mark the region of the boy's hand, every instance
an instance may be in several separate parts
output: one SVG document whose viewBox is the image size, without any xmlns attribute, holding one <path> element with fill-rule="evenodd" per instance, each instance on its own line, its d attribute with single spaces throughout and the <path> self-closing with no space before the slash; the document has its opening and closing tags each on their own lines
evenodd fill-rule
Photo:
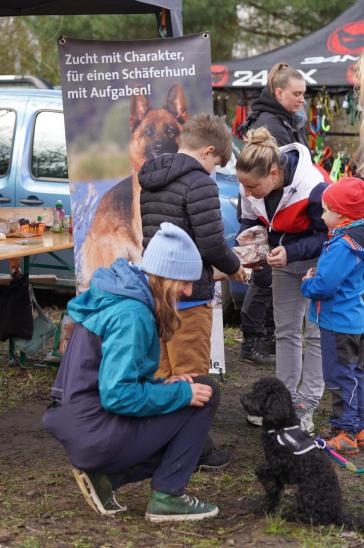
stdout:
<svg viewBox="0 0 364 548">
<path fill-rule="evenodd" d="M 279 246 L 271 250 L 271 252 L 267 254 L 267 261 L 270 266 L 279 268 L 287 265 L 287 254 L 285 249 L 283 246 Z"/>
<path fill-rule="evenodd" d="M 191 384 L 192 394 L 192 398 L 189 404 L 189 406 L 203 407 L 206 403 L 208 403 L 212 395 L 212 388 L 208 385 L 197 383 L 193 383 L 195 384 Z"/>
<path fill-rule="evenodd" d="M 242 282 L 244 283 L 248 282 L 249 278 L 249 276 L 242 265 L 241 265 L 238 271 L 233 274 L 229 276 L 229 279 L 236 281 Z"/>
<path fill-rule="evenodd" d="M 310 279 L 314 277 L 316 273 L 316 268 L 313 267 L 309 269 L 308 270 L 304 277 L 303 275 L 302 281 L 307 280 L 305 279 Z"/>
<path fill-rule="evenodd" d="M 170 384 L 181 381 L 185 381 L 191 383 L 192 385 L 193 381 L 193 377 L 195 377 L 199 375 L 196 373 L 194 374 L 187 374 L 173 375 L 167 379 L 165 380 L 163 384 Z"/>
</svg>

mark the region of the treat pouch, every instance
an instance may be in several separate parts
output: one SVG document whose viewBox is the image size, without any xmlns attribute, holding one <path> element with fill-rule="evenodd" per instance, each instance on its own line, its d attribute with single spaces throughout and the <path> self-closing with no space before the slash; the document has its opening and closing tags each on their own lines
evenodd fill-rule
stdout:
<svg viewBox="0 0 364 548">
<path fill-rule="evenodd" d="M 234 247 L 233 250 L 239 258 L 240 262 L 244 267 L 249 268 L 263 264 L 266 262 L 266 257 L 269 252 L 268 237 L 266 228 L 262 226 L 258 225 L 249 228 L 241 232 L 237 237 L 238 246 Z"/>
</svg>

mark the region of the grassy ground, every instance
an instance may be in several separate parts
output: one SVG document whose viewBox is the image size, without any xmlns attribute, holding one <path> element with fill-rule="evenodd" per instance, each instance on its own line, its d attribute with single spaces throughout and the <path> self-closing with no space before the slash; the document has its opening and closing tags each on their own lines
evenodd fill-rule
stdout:
<svg viewBox="0 0 364 548">
<path fill-rule="evenodd" d="M 204 548 L 228 546 L 296 546 L 311 548 L 364 546 L 364 533 L 333 527 L 313 527 L 287 522 L 279 515 L 265 516 L 261 509 L 262 491 L 254 475 L 255 464 L 262 459 L 259 429 L 247 426 L 239 401 L 239 394 L 260 376 L 273 373 L 272 369 L 256 367 L 239 361 L 239 344 L 234 340 L 239 333 L 232 328 L 225 330 L 227 372 L 221 385 L 222 391 L 221 406 L 214 427 L 213 436 L 217 444 L 229 450 L 232 462 L 225 471 L 213 474 L 199 472 L 192 476 L 188 491 L 204 500 L 218 502 L 220 515 L 215 519 L 193 524 L 155 525 L 148 524 L 143 517 L 150 489 L 148 481 L 124 487 L 118 494 L 119 501 L 128 506 L 128 511 L 113 518 L 98 516 L 85 504 L 72 477 L 70 467 L 61 446 L 42 430 L 41 418 L 56 371 L 52 369 L 7 367 L 7 344 L 1 343 L 0 351 L 0 547 L 17 546 L 26 548 L 161 547 L 189 547 Z M 364 477 L 359 477 L 339 468 L 338 471 L 348 512 L 362 513 L 364 498 Z M 315 419 L 317 429 L 326 423 L 329 406 L 325 398 Z M 283 504 L 283 510 L 292 504 L 293 491 L 287 490 Z M 359 466 L 364 466 L 364 452 L 350 459 Z M 47 309 L 55 320 L 60 314 L 60 309 Z"/>
</svg>

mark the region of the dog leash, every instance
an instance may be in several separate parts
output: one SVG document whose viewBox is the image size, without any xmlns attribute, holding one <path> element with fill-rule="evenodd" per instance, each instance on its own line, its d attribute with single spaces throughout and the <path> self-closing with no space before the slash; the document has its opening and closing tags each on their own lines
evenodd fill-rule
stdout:
<svg viewBox="0 0 364 548">
<path fill-rule="evenodd" d="M 359 468 L 354 464 L 350 462 L 333 450 L 327 446 L 326 441 L 319 437 L 315 437 L 315 442 L 318 448 L 322 450 L 326 453 L 336 462 L 340 465 L 345 468 L 349 471 L 358 474 L 364 473 L 364 468 Z"/>
</svg>

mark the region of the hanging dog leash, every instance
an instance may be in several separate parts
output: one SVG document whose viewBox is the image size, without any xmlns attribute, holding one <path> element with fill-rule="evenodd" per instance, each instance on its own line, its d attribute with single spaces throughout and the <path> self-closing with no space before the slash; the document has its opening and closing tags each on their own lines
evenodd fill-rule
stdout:
<svg viewBox="0 0 364 548">
<path fill-rule="evenodd" d="M 315 437 L 315 442 L 318 448 L 322 450 L 326 453 L 337 463 L 351 472 L 358 474 L 364 473 L 364 468 L 358 468 L 352 463 L 347 460 L 333 450 L 327 446 L 326 441 L 319 437 Z"/>
</svg>

